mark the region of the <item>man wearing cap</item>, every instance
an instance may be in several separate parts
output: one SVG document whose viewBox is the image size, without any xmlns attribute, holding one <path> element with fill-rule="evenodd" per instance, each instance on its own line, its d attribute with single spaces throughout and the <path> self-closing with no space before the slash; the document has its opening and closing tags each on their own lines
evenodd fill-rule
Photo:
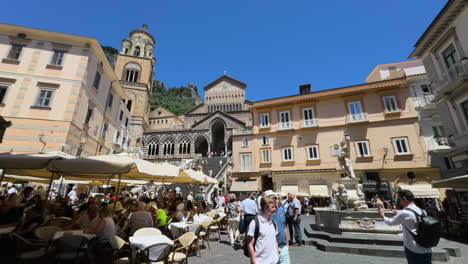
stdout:
<svg viewBox="0 0 468 264">
<path fill-rule="evenodd" d="M 270 218 L 275 222 L 277 228 L 277 232 L 278 232 L 276 237 L 278 245 L 279 251 L 279 260 L 278 264 L 289 264 L 290 262 L 289 251 L 288 230 L 286 222 L 285 211 L 281 205 L 281 201 L 277 200 L 277 196 L 274 192 L 269 193 L 268 191 L 264 193 L 267 197 L 271 198 L 276 202 L 277 208 L 275 212 Z"/>
</svg>

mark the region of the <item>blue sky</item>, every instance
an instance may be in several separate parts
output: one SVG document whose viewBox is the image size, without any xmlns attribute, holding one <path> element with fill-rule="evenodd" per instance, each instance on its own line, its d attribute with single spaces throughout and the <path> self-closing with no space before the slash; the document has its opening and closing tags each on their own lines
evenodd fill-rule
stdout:
<svg viewBox="0 0 468 264">
<path fill-rule="evenodd" d="M 95 37 L 103 44 L 119 48 L 121 40 L 128 36 L 129 31 L 146 23 L 157 40 L 155 51 L 157 62 L 155 77 L 170 86 L 178 86 L 191 82 L 197 85 L 201 94 L 202 87 L 222 75 L 226 69 L 228 75 L 247 83 L 247 99 L 258 100 L 289 95 L 298 93 L 298 84 L 311 83 L 314 91 L 361 83 L 376 64 L 406 60 L 414 44 L 443 6 L 447 0 L 394 0 L 390 1 L 364 0 L 282 0 L 193 0 L 111 1 L 97 0 L 91 1 L 19 0 L 9 2 L 8 10 L 18 10 L 22 12 L 2 12 L 0 22 L 40 28 L 56 31 Z"/>
</svg>

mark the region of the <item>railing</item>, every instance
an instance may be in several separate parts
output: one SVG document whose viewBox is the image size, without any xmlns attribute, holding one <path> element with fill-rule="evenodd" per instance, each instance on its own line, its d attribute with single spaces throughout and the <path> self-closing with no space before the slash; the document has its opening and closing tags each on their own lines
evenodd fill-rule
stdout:
<svg viewBox="0 0 468 264">
<path fill-rule="evenodd" d="M 240 129 L 234 129 L 233 131 L 233 135 L 246 135 L 254 133 L 252 132 L 252 128 L 248 127 Z"/>
<path fill-rule="evenodd" d="M 145 154 L 144 157 L 144 159 L 192 159 L 196 157 L 197 157 L 198 154 L 182 154 L 160 155 L 149 155 Z"/>
<path fill-rule="evenodd" d="M 347 121 L 352 122 L 362 122 L 367 121 L 367 118 L 365 114 L 363 113 L 359 113 L 361 114 L 350 114 L 349 116 L 349 120 Z"/>
<path fill-rule="evenodd" d="M 447 137 L 434 137 L 434 139 L 437 143 L 438 145 L 443 146 L 447 146 L 449 145 L 449 141 Z"/>
<path fill-rule="evenodd" d="M 453 80 L 457 78 L 463 74 L 464 70 L 462 65 L 458 62 L 454 64 L 448 69 L 448 73 L 451 80 Z"/>
<path fill-rule="evenodd" d="M 414 98 L 415 106 L 416 107 L 422 107 L 431 103 L 434 98 L 434 95 L 432 94 L 426 94 L 421 97 L 418 97 Z"/>
<path fill-rule="evenodd" d="M 281 130 L 290 129 L 292 128 L 291 122 L 281 122 L 279 124 L 279 128 L 277 129 Z"/>
<path fill-rule="evenodd" d="M 316 119 L 308 119 L 304 120 L 303 126 L 306 127 L 313 127 L 317 126 L 317 124 Z"/>
</svg>

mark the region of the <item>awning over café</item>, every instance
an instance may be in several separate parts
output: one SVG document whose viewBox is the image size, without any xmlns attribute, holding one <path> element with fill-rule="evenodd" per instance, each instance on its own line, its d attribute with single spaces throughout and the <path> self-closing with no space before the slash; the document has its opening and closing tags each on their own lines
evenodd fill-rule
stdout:
<svg viewBox="0 0 468 264">
<path fill-rule="evenodd" d="M 247 192 L 258 191 L 259 189 L 259 182 L 258 180 L 255 180 L 251 181 L 233 181 L 231 185 L 230 190 L 232 192 Z"/>
<path fill-rule="evenodd" d="M 440 198 L 440 193 L 438 189 L 434 188 L 433 188 L 431 184 L 414 184 L 410 185 L 404 184 L 400 184 L 397 186 L 401 189 L 403 189 L 410 190 L 413 194 L 415 198 Z"/>
<path fill-rule="evenodd" d="M 284 193 L 293 193 L 297 194 L 299 191 L 298 186 L 296 185 L 284 185 L 286 186 L 281 186 L 281 192 Z"/>
<path fill-rule="evenodd" d="M 329 196 L 329 194 L 327 185 L 310 185 L 309 188 L 309 192 L 311 197 L 324 197 L 328 198 Z"/>
</svg>

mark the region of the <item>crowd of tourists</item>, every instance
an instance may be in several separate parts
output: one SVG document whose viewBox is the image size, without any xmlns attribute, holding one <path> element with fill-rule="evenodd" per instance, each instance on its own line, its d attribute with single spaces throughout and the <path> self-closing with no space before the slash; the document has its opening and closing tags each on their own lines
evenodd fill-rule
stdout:
<svg viewBox="0 0 468 264">
<path fill-rule="evenodd" d="M 216 194 L 208 197 L 201 191 L 195 194 L 191 191 L 184 195 L 179 189 L 164 191 L 160 197 L 154 197 L 144 190 L 137 196 L 125 188 L 117 194 L 90 196 L 78 192 L 75 187 L 71 188 L 67 195 L 62 197 L 52 190 L 48 193 L 42 186 L 36 187 L 29 186 L 19 190 L 15 186 L 11 187 L 4 186 L 0 193 L 0 227 L 15 226 L 14 232 L 25 238 L 33 238 L 35 229 L 45 225 L 50 218 L 64 217 L 70 219 L 70 223 L 63 229 L 68 230 L 82 230 L 88 234 L 94 234 L 95 238 L 88 244 L 89 251 L 96 263 L 107 263 L 111 257 L 105 249 L 111 249 L 109 238 L 116 235 L 126 240 L 141 228 L 152 227 L 160 229 L 163 234 L 171 238 L 171 233 L 168 227 L 168 221 L 177 222 L 188 222 L 193 220 L 193 216 L 206 213 L 211 210 L 223 211 L 227 219 L 227 231 L 229 235 L 229 243 L 234 247 L 243 247 L 246 255 L 251 258 L 252 263 L 289 263 L 288 246 L 301 246 L 302 242 L 300 227 L 302 203 L 292 193 L 280 198 L 273 192 L 258 193 L 252 192 L 237 194 Z"/>
<path fill-rule="evenodd" d="M 256 193 L 252 192 L 236 194 L 216 194 L 208 197 L 201 191 L 195 194 L 191 191 L 184 195 L 179 188 L 165 192 L 159 197 L 153 197 L 144 191 L 137 196 L 125 189 L 116 194 L 94 197 L 76 193 L 76 188 L 72 188 L 65 197 L 52 199 L 53 190 L 48 195 L 42 186 L 36 188 L 28 186 L 19 191 L 5 186 L 0 192 L 0 227 L 15 226 L 14 232 L 24 238 L 33 238 L 35 229 L 42 227 L 50 218 L 65 217 L 71 219 L 65 230 L 83 230 L 87 234 L 93 234 L 94 238 L 88 244 L 90 259 L 96 263 L 111 263 L 112 258 L 110 238 L 116 235 L 127 241 L 140 229 L 148 227 L 157 229 L 170 238 L 175 239 L 168 227 L 168 222 L 191 222 L 196 215 L 207 214 L 211 211 L 222 212 L 226 217 L 226 227 L 230 245 L 234 247 L 242 247 L 245 255 L 250 258 L 251 263 L 263 264 L 290 263 L 289 246 L 302 246 L 301 227 L 301 217 L 304 213 L 304 200 L 299 200 L 294 194 L 280 195 L 270 191 Z M 386 217 L 383 210 L 386 206 L 375 196 L 372 201 L 388 225 L 402 225 L 405 253 L 409 263 L 431 263 L 431 246 L 437 238 L 419 238 L 415 235 L 420 231 L 421 219 L 429 214 L 414 203 L 415 199 L 411 191 L 403 190 L 398 193 L 396 203 L 387 205 L 396 215 L 392 217 Z M 396 211 L 395 206 L 405 210 Z"/>
</svg>

